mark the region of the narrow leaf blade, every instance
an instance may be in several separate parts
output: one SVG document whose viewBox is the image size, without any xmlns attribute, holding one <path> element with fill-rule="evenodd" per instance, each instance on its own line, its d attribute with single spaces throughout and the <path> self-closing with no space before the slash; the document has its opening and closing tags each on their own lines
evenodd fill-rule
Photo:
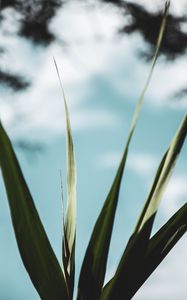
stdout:
<svg viewBox="0 0 187 300">
<path fill-rule="evenodd" d="M 130 144 L 136 125 L 143 101 L 145 93 L 149 85 L 154 68 L 158 55 L 159 50 L 162 40 L 165 28 L 166 22 L 166 17 L 169 6 L 169 4 L 167 1 L 165 11 L 159 34 L 156 48 L 151 67 L 151 69 L 146 82 L 143 90 L 141 94 L 134 113 L 131 124 L 129 134 L 124 152 L 113 183 L 109 193 L 99 216 L 95 225 L 87 250 L 84 259 L 79 280 L 78 295 L 78 300 L 84 300 L 88 299 L 93 300 L 99 299 L 102 289 L 105 274 L 109 248 L 112 232 L 115 215 L 118 201 L 120 186 Z"/>
<path fill-rule="evenodd" d="M 132 297 L 147 279 L 154 271 L 167 255 L 180 239 L 187 231 L 187 203 L 182 206 L 157 233 L 150 239 L 148 249 L 143 263 L 143 267 L 140 271 L 138 281 L 134 282 L 131 293 Z"/>
<path fill-rule="evenodd" d="M 154 270 L 157 267 L 170 251 L 181 237 L 187 230 L 187 203 L 186 203 L 172 216 L 166 224 L 162 226 L 160 230 L 150 239 L 148 250 L 146 255 L 145 264 L 145 269 L 148 270 L 150 275 Z M 146 273 L 148 272 L 147 270 Z"/>
<path fill-rule="evenodd" d="M 131 292 L 129 298 L 128 298 L 127 294 L 125 295 L 126 299 L 132 298 L 137 291 L 158 266 L 176 244 L 182 236 L 186 233 L 187 229 L 187 204 L 184 204 L 169 220 L 154 236 L 150 239 L 146 255 L 144 257 L 141 270 L 139 272 L 137 280 L 133 276 L 133 284 L 131 287 Z M 103 290 L 101 299 L 104 300 L 108 299 L 109 292 L 113 283 L 113 277 L 106 285 Z M 123 284 L 125 285 L 127 281 L 123 280 Z"/>
<path fill-rule="evenodd" d="M 66 120 L 66 142 L 67 164 L 67 180 L 68 196 L 66 216 L 65 220 L 65 224 L 63 224 L 64 228 L 63 253 L 63 263 L 64 269 L 69 291 L 70 299 L 73 295 L 74 282 L 75 266 L 75 250 L 76 228 L 76 167 L 74 149 L 70 120 L 67 103 L 60 76 L 56 61 L 54 60 L 55 65 L 60 84 L 62 91 L 64 103 Z"/>
<path fill-rule="evenodd" d="M 137 226 L 127 245 L 115 274 L 109 285 L 104 289 L 103 294 L 103 299 L 111 300 L 115 298 L 120 299 L 132 297 L 132 291 L 134 288 L 135 283 L 139 281 L 139 277 L 141 273 L 141 269 L 145 267 L 143 264 L 146 252 L 149 245 L 149 239 L 155 217 L 162 194 L 167 185 L 168 180 L 172 173 L 172 171 L 182 147 L 187 134 L 187 115 L 186 115 L 176 134 L 164 156 L 160 164 L 154 181 L 149 195 Z"/>
<path fill-rule="evenodd" d="M 55 299 L 56 300 L 64 299 L 64 300 L 68 299 L 67 290 L 63 274 L 46 234 L 36 209 L 30 193 L 25 181 L 16 157 L 9 139 L 0 122 L 0 164 L 8 198 L 11 215 L 12 220 L 17 242 L 22 259 L 25 266 L 33 283 L 41 298 L 47 300 Z"/>
<path fill-rule="evenodd" d="M 151 189 L 149 195 L 142 212 L 140 216 L 139 220 L 135 229 L 135 233 L 139 232 L 143 227 L 146 222 L 153 216 L 155 216 L 161 199 L 163 193 L 172 174 L 173 169 L 177 160 L 179 154 L 182 148 L 185 139 L 187 134 L 187 115 L 186 115 L 179 128 L 170 145 L 161 162 Z M 152 224 L 154 220 L 154 218 L 153 217 L 152 220 Z"/>
</svg>

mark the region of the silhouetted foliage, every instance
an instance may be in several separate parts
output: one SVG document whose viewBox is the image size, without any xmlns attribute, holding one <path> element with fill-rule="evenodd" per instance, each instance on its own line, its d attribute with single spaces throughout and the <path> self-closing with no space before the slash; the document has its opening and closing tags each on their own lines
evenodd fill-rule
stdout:
<svg viewBox="0 0 187 300">
<path fill-rule="evenodd" d="M 1 14 L 0 22 L 4 21 L 4 16 L 2 12 L 8 8 L 12 8 L 14 11 L 19 13 L 19 23 L 18 30 L 17 34 L 31 41 L 35 44 L 45 46 L 49 45 L 53 41 L 55 40 L 55 34 L 49 30 L 50 22 L 55 15 L 58 8 L 60 8 L 64 1 L 58 0 L 52 0 L 48 1 L 44 0 L 30 0 L 26 1 L 16 0 L 7 0 L 5 1 L 1 1 Z M 14 74 L 4 71 L 0 69 L 0 84 L 8 87 L 17 92 L 18 91 L 24 90 L 31 84 L 23 78 L 25 77 L 18 74 Z M 0 48 L 0 53 L 5 52 L 3 44 Z"/>
<path fill-rule="evenodd" d="M 119 7 L 124 7 L 124 1 L 120 0 L 102 0 L 102 2 L 109 3 L 113 4 Z"/>
<path fill-rule="evenodd" d="M 27 88 L 28 86 L 29 88 L 30 83 L 25 79 L 21 76 L 17 74 L 11 74 L 7 72 L 0 70 L 0 84 L 10 88 L 17 92 Z"/>
<path fill-rule="evenodd" d="M 68 1 L 62 0 L 30 0 L 26 1 L 16 0 L 5 0 L 1 2 L 1 13 L 8 8 L 12 8 L 15 12 L 19 13 L 19 18 L 18 35 L 27 39 L 38 45 L 46 46 L 55 40 L 55 33 L 50 30 L 50 22 L 56 14 L 58 10 L 64 3 L 68 3 Z M 146 43 L 150 46 L 147 52 L 140 52 L 146 59 L 150 59 L 152 56 L 156 41 L 162 16 L 162 11 L 152 12 L 140 5 L 136 3 L 120 0 L 100 0 L 101 2 L 110 4 L 118 7 L 125 18 L 130 17 L 127 25 L 122 26 L 119 30 L 119 34 L 131 34 L 137 32 L 143 37 Z M 187 45 L 187 33 L 182 30 L 182 25 L 187 23 L 187 14 L 180 17 L 170 14 L 169 14 L 167 22 L 165 37 L 161 47 L 160 52 L 163 55 L 169 60 L 174 59 L 186 53 Z M 4 71 L 0 70 L 0 84 L 6 85 L 16 91 L 23 90 L 27 88 L 30 84 L 23 77 L 16 74 L 11 74 Z M 0 48 L 0 53 L 6 50 L 2 45 Z M 3 21 L 3 13 L 1 15 L 0 23 Z"/>
<path fill-rule="evenodd" d="M 12 0 L 7 0 L 3 1 L 3 0 L 1 2 L 1 10 L 5 9 L 3 8 L 11 7 L 15 6 L 18 1 Z"/>
<path fill-rule="evenodd" d="M 120 33 L 131 34 L 135 32 L 138 32 L 150 46 L 150 51 L 142 54 L 148 59 L 152 58 L 153 51 L 157 38 L 162 17 L 162 11 L 152 12 L 149 11 L 142 6 L 138 4 L 125 1 L 101 0 L 101 1 L 106 3 L 110 3 L 120 8 L 125 17 L 130 16 L 130 22 L 128 25 L 124 25 L 119 31 Z M 161 46 L 160 53 L 164 55 L 167 59 L 172 60 L 176 58 L 181 55 L 184 55 L 187 49 L 187 32 L 182 31 L 182 25 L 187 22 L 187 14 L 179 17 L 169 14 L 167 21 L 165 37 Z"/>
<path fill-rule="evenodd" d="M 162 10 L 155 13 L 151 13 L 146 10 L 141 6 L 137 4 L 127 3 L 126 8 L 131 17 L 131 23 L 120 30 L 121 32 L 132 33 L 137 31 L 143 36 L 144 40 L 150 44 L 152 50 L 154 49 L 156 42 L 159 30 L 160 23 L 162 18 Z M 167 59 L 174 59 L 181 55 L 185 54 L 187 47 L 187 33 L 183 32 L 181 28 L 182 24 L 187 21 L 187 16 L 179 17 L 174 16 L 169 13 L 167 20 L 166 30 L 165 35 L 160 51 L 160 53 L 165 55 Z M 147 53 L 147 57 L 150 58 L 152 55 L 152 53 Z"/>
<path fill-rule="evenodd" d="M 179 100 L 183 100 L 185 96 L 186 98 L 187 94 L 187 88 L 186 87 L 176 92 L 173 97 L 174 99 L 175 101 L 175 99 Z"/>
<path fill-rule="evenodd" d="M 31 40 L 36 44 L 47 45 L 55 39 L 54 33 L 50 31 L 49 27 L 51 19 L 55 16 L 57 9 L 61 6 L 63 2 L 59 0 L 49 0 L 51 1 L 43 0 L 44 1 L 38 0 L 30 0 L 26 1 L 14 0 L 16 1 L 10 0 L 12 1 L 2 1 L 1 10 L 11 7 L 12 8 L 21 15 L 20 22 L 20 28 L 18 32 L 19 35 Z"/>
</svg>

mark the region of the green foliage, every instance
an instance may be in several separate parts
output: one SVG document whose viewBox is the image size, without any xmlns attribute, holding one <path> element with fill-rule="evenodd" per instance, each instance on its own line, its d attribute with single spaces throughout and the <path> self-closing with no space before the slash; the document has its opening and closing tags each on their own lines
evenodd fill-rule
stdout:
<svg viewBox="0 0 187 300">
<path fill-rule="evenodd" d="M 169 5 L 169 1 L 166 4 L 155 53 L 148 78 L 136 107 L 130 128 L 129 134 L 124 152 L 115 177 L 103 207 L 94 227 L 83 262 L 79 280 L 77 300 L 114 300 L 131 299 L 138 290 L 187 230 L 187 204 L 180 208 L 160 230 L 151 238 L 151 232 L 162 194 L 165 189 L 186 137 L 187 131 L 187 115 L 183 120 L 160 163 L 152 186 L 134 231 L 128 242 L 113 278 L 104 286 L 105 273 L 111 237 L 119 195 L 120 187 L 131 140 L 135 129 L 145 93 L 150 81 L 164 33 Z M 63 269 L 59 264 L 48 239 L 23 176 L 18 162 L 10 141 L 1 123 L 0 124 L 0 164 L 5 185 L 16 239 L 23 262 L 38 293 L 43 300 L 73 300 L 75 265 L 76 214 L 76 169 L 73 142 L 69 116 L 66 99 L 62 88 L 66 117 L 67 165 L 68 200 L 66 217 L 63 223 L 64 232 L 62 249 Z M 62 86 L 56 62 L 54 60 L 61 87 Z"/>
<path fill-rule="evenodd" d="M 70 121 L 67 104 L 62 84 L 57 65 L 55 59 L 54 61 L 55 65 L 60 84 L 62 91 L 65 109 L 66 121 L 66 130 L 67 152 L 67 176 L 68 198 L 68 203 L 65 223 L 63 225 L 64 232 L 63 249 L 63 256 L 62 254 L 63 261 L 63 265 L 66 279 L 68 287 L 70 299 L 73 295 L 75 266 L 75 247 L 76 225 L 76 166 L 75 161 L 73 141 L 71 131 Z"/>
<path fill-rule="evenodd" d="M 10 141 L 1 124 L 0 125 L 0 164 L 4 181 L 6 188 L 9 203 L 13 225 L 20 253 L 24 264 L 34 285 L 42 299 L 50 300 L 51 299 L 67 299 L 67 290 L 63 273 L 53 251 L 42 224 L 41 222 L 30 193 L 25 181 L 17 160 Z"/>
</svg>

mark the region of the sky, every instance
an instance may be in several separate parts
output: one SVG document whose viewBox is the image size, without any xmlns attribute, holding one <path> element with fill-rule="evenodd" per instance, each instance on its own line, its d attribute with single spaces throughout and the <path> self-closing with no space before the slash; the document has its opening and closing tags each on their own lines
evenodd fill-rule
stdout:
<svg viewBox="0 0 187 300">
<path fill-rule="evenodd" d="M 0 87 L 0 117 L 12 140 L 24 139 L 45 144 L 44 150 L 35 157 L 16 148 L 18 158 L 50 240 L 60 261 L 61 254 L 61 223 L 62 213 L 60 179 L 60 170 L 62 170 L 64 190 L 66 192 L 65 126 L 63 100 L 52 57 L 56 58 L 68 103 L 74 140 L 78 174 L 77 195 L 77 248 L 76 252 L 77 266 L 76 279 L 78 274 L 91 231 L 111 185 L 124 148 L 134 108 L 145 83 L 150 67 L 150 63 L 145 63 L 139 56 L 137 52 L 147 47 L 141 37 L 136 33 L 132 35 L 120 37 L 115 34 L 124 20 L 119 10 L 107 5 L 96 5 L 91 0 L 89 6 L 79 1 L 71 1 L 60 10 L 50 25 L 52 30 L 58 35 L 58 41 L 45 48 L 39 46 L 34 47 L 32 43 L 20 37 L 15 37 L 10 33 L 16 28 L 17 24 L 11 10 L 6 10 L 7 22 L 1 30 L 1 41 L 8 51 L 2 58 L 2 65 L 16 72 L 22 72 L 32 79 L 32 86 L 27 90 L 16 94 L 5 88 Z M 172 95 L 186 84 L 186 57 L 182 57 L 172 62 L 167 62 L 160 56 L 155 69 L 152 80 L 146 95 L 144 104 L 132 142 L 120 194 L 120 198 L 110 251 L 106 281 L 112 276 L 129 236 L 134 228 L 138 216 L 151 186 L 158 164 L 178 127 L 186 111 L 187 102 L 185 98 L 181 101 L 173 100 Z M 22 264 L 16 245 L 3 183 L 0 178 L 0 243 L 1 247 L 0 266 L 0 299 L 5 300 L 39 299 Z M 135 300 L 158 299 L 185 300 L 187 291 L 186 285 L 187 271 L 183 267 L 187 262 L 186 249 L 187 239 L 185 235 L 157 270 L 135 296 Z M 173 175 L 161 203 L 154 230 L 158 229 L 187 199 L 187 168 L 185 164 L 187 145 L 185 144 Z M 180 15 L 186 5 L 186 1 L 171 1 L 171 10 Z M 151 9 L 155 9 L 150 1 L 139 1 Z M 161 6 L 165 1 L 155 1 L 156 5 Z"/>
</svg>

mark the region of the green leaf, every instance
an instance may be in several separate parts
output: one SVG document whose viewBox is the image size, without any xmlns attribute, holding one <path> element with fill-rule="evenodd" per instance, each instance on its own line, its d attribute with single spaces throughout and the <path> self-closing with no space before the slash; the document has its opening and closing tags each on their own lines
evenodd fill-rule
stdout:
<svg viewBox="0 0 187 300">
<path fill-rule="evenodd" d="M 79 280 L 78 293 L 78 300 L 85 300 L 89 299 L 98 300 L 101 294 L 103 284 L 105 275 L 110 242 L 111 238 L 114 221 L 118 200 L 120 186 L 125 165 L 130 144 L 136 125 L 143 101 L 145 93 L 147 89 L 150 82 L 153 71 L 158 55 L 159 50 L 163 36 L 166 23 L 166 17 L 169 6 L 169 2 L 167 1 L 164 15 L 159 34 L 156 48 L 152 63 L 150 72 L 143 90 L 141 94 L 134 113 L 131 124 L 129 134 L 126 145 L 118 170 L 111 188 L 100 214 L 95 225 L 84 259 L 81 271 Z"/>
<path fill-rule="evenodd" d="M 145 259 L 145 269 L 143 270 L 144 278 L 144 282 L 147 278 L 156 268 L 166 256 L 174 246 L 187 230 L 187 203 L 185 203 L 169 220 L 165 225 L 161 227 L 161 229 L 150 239 L 147 253 Z"/>
<path fill-rule="evenodd" d="M 66 143 L 67 153 L 67 180 L 68 196 L 68 200 L 66 216 L 64 227 L 63 253 L 63 263 L 66 279 L 68 285 L 70 298 L 74 297 L 73 296 L 74 281 L 75 265 L 75 248 L 76 226 L 76 168 L 74 150 L 70 121 L 69 115 L 66 98 L 64 92 L 60 76 L 57 65 L 55 59 L 54 61 L 55 65 L 60 84 L 62 91 L 65 109 L 66 121 L 66 137 L 67 145 Z"/>
<path fill-rule="evenodd" d="M 131 299 L 138 290 L 147 279 L 154 271 L 170 251 L 184 234 L 187 230 L 187 204 L 184 204 L 169 220 L 154 236 L 150 239 L 147 251 L 142 262 L 142 268 L 138 270 L 138 276 L 131 278 L 132 281 L 130 295 L 126 293 L 125 295 L 125 299 Z M 108 299 L 108 295 L 111 287 L 113 279 L 111 279 L 105 287 L 102 296 L 102 300 Z M 126 285 L 126 282 L 123 278 L 123 284 Z M 124 297 L 124 294 L 121 296 Z"/>
<path fill-rule="evenodd" d="M 22 259 L 25 266 L 33 283 L 41 298 L 45 300 L 49 300 L 53 299 L 58 300 L 64 300 L 68 299 L 67 290 L 63 274 L 46 234 L 36 209 L 30 193 L 23 176 L 19 165 L 9 139 L 0 122 L 0 164 L 8 198 L 11 215 L 12 220 L 17 242 Z"/>
<path fill-rule="evenodd" d="M 149 243 L 149 239 L 155 217 L 161 197 L 170 177 L 178 156 L 182 148 L 185 139 L 187 134 L 187 115 L 186 115 L 174 138 L 171 143 L 162 160 L 159 166 L 157 173 L 147 200 L 135 230 L 128 243 L 120 262 L 116 272 L 113 278 L 103 291 L 103 295 L 102 299 L 112 300 L 113 299 L 124 299 L 123 297 L 127 297 L 125 299 L 131 299 L 132 295 L 132 290 L 134 290 L 134 286 L 139 280 L 139 274 L 141 273 L 141 269 L 145 267 L 143 264 L 145 256 Z"/>
<path fill-rule="evenodd" d="M 161 199 L 161 197 L 166 187 L 171 175 L 177 159 L 182 147 L 187 134 L 187 115 L 186 115 L 168 149 L 164 156 L 162 161 L 159 167 L 149 195 L 142 212 L 141 214 L 135 230 L 135 233 L 139 232 L 143 227 L 146 222 L 153 216 L 155 216 Z M 152 224 L 154 220 L 154 218 L 153 217 L 152 220 Z"/>
<path fill-rule="evenodd" d="M 154 236 L 150 239 L 147 252 L 144 259 L 143 266 L 139 273 L 138 280 L 133 282 L 131 293 L 132 297 L 142 285 L 158 266 L 176 244 L 182 236 L 186 233 L 187 229 L 187 204 L 184 204 L 170 219 Z"/>
</svg>

